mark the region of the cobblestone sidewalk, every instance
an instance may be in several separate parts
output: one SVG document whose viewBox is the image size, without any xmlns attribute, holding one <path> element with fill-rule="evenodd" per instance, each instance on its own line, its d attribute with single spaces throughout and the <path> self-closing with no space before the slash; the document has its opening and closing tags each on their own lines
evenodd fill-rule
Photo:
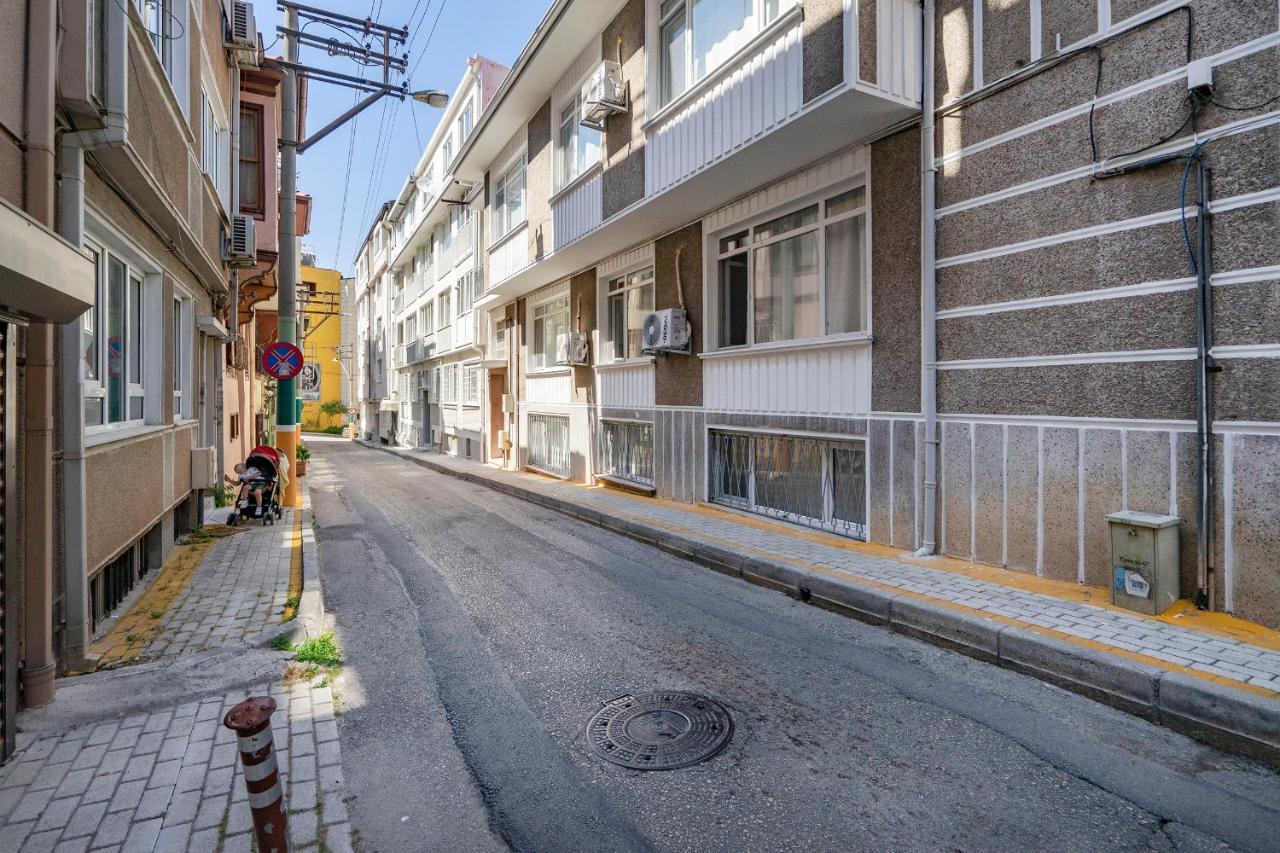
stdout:
<svg viewBox="0 0 1280 853">
<path fill-rule="evenodd" d="M 294 510 L 286 509 L 281 520 L 269 527 L 250 520 L 243 530 L 213 543 L 194 571 L 173 572 L 173 578 L 160 577 L 105 636 L 94 644 L 91 651 L 102 655 L 99 667 L 174 657 L 252 641 L 279 624 L 289 598 L 301 586 L 300 549 L 295 547 L 300 535 Z M 165 586 L 181 585 L 176 594 Z"/>
<path fill-rule="evenodd" d="M 270 693 L 280 705 L 273 717 L 273 733 L 288 805 L 291 841 L 296 849 L 352 850 L 331 688 L 304 680 L 290 685 L 264 685 L 190 702 L 173 708 L 78 727 L 26 743 L 0 771 L 0 851 L 250 851 L 253 827 L 234 733 L 221 724 L 223 715 L 246 696 Z"/>
<path fill-rule="evenodd" d="M 814 565 L 1055 632 L 1090 643 L 1144 656 L 1230 683 L 1245 684 L 1257 691 L 1280 692 L 1280 633 L 1258 630 L 1258 643 L 1239 640 L 1227 634 L 1187 628 L 1159 619 L 1026 589 L 985 578 L 929 566 L 951 560 L 888 559 L 870 553 L 875 547 L 802 531 L 790 532 L 782 525 L 738 517 L 731 513 L 630 495 L 615 489 L 586 487 L 531 474 L 502 471 L 486 465 L 439 454 L 394 450 L 399 455 L 446 470 L 591 507 L 619 518 L 628 518 L 739 550 L 752 550 L 786 561 Z"/>
</svg>

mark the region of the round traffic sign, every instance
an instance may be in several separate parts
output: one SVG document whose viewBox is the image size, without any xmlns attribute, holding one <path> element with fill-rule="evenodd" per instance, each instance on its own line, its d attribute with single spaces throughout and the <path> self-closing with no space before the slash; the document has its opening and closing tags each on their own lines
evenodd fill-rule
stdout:
<svg viewBox="0 0 1280 853">
<path fill-rule="evenodd" d="M 264 348 L 261 360 L 263 370 L 269 376 L 276 379 L 292 379 L 301 372 L 303 365 L 303 355 L 296 345 L 286 342 L 277 341 Z"/>
</svg>

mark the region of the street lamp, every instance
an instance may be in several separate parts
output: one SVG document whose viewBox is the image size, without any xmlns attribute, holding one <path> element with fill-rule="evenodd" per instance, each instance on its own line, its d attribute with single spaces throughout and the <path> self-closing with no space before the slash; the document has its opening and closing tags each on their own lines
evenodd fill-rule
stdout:
<svg viewBox="0 0 1280 853">
<path fill-rule="evenodd" d="M 442 91 L 430 89 L 413 92 L 411 95 L 412 99 L 418 102 L 426 104 L 431 107 L 436 108 L 443 108 L 447 106 L 449 99 L 449 95 Z"/>
</svg>

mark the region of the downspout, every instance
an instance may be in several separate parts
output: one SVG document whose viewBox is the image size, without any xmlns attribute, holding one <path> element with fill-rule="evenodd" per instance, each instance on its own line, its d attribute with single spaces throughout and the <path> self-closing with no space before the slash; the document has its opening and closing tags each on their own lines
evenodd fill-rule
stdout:
<svg viewBox="0 0 1280 853">
<path fill-rule="evenodd" d="M 1212 563 L 1212 544 L 1215 534 L 1213 499 L 1216 487 L 1214 475 L 1213 395 L 1212 376 L 1218 369 L 1212 358 L 1213 336 L 1210 238 L 1209 169 L 1197 152 L 1193 152 L 1197 175 L 1197 320 L 1198 402 L 1197 413 L 1197 436 L 1199 443 L 1197 570 L 1199 587 L 1196 604 L 1203 609 L 1217 610 L 1219 605 Z M 1223 602 L 1229 607 L 1232 602 Z"/>
<path fill-rule="evenodd" d="M 231 176 L 229 216 L 234 223 L 234 217 L 240 212 L 239 197 L 239 159 L 241 124 L 240 114 L 241 92 L 241 71 L 238 64 L 232 67 L 230 163 Z M 239 307 L 240 291 L 239 270 L 233 267 L 230 271 L 230 304 L 228 310 L 228 336 L 223 345 L 232 348 L 233 362 L 239 333 Z M 224 419 L 217 424 L 218 436 L 216 443 L 217 465 L 220 479 L 226 471 L 226 424 Z M 220 378 L 218 383 L 220 398 L 225 401 L 224 371 L 225 353 L 219 353 L 223 356 L 215 366 L 215 375 Z M 242 430 L 244 425 L 243 399 L 240 393 L 242 387 L 240 377 L 236 374 L 236 404 Z M 225 404 L 223 408 L 225 419 Z"/>
<path fill-rule="evenodd" d="M 921 203 L 921 403 L 925 426 L 924 447 L 923 542 L 916 556 L 927 556 L 937 552 L 937 483 L 938 451 L 937 424 L 936 305 L 935 132 L 934 75 L 935 11 L 934 0 L 924 0 L 922 7 L 922 46 Z"/>
<path fill-rule="evenodd" d="M 85 657 L 92 631 L 89 609 L 87 530 L 87 498 L 82 371 L 83 357 L 80 321 L 62 326 L 60 391 L 62 396 L 63 482 L 64 509 L 61 522 L 64 553 L 65 666 L 70 672 L 87 669 Z M 108 3 L 103 6 L 106 12 L 105 43 L 104 129 L 67 133 L 60 138 L 60 172 L 58 232 L 73 245 L 83 248 L 84 226 L 84 166 L 86 149 L 122 144 L 127 133 L 126 13 L 120 4 Z"/>
<path fill-rule="evenodd" d="M 23 551 L 24 564 L 23 639 L 21 678 L 23 701 L 28 708 L 44 705 L 53 700 L 55 668 L 53 644 L 54 493 L 53 486 L 54 430 L 54 326 L 47 323 L 33 323 L 27 331 L 24 387 L 26 407 L 24 423 L 24 501 L 26 506 Z M 57 16 L 55 0 L 32 0 L 28 6 L 28 62 L 26 86 L 26 211 L 51 230 L 54 226 L 55 125 L 54 120 Z"/>
</svg>

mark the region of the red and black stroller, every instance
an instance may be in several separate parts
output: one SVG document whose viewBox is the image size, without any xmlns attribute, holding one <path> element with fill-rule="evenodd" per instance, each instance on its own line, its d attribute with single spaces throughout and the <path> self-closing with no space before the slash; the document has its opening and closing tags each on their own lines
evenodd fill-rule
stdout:
<svg viewBox="0 0 1280 853">
<path fill-rule="evenodd" d="M 272 524 L 282 516 L 280 493 L 287 481 L 289 463 L 277 449 L 265 445 L 256 447 L 249 453 L 244 462 L 246 469 L 256 469 L 259 476 L 249 481 L 249 486 L 243 497 L 239 497 L 226 523 L 233 526 L 243 520 L 261 517 L 263 525 Z M 257 516 L 257 503 L 253 494 L 260 489 L 262 493 L 261 516 Z"/>
</svg>

